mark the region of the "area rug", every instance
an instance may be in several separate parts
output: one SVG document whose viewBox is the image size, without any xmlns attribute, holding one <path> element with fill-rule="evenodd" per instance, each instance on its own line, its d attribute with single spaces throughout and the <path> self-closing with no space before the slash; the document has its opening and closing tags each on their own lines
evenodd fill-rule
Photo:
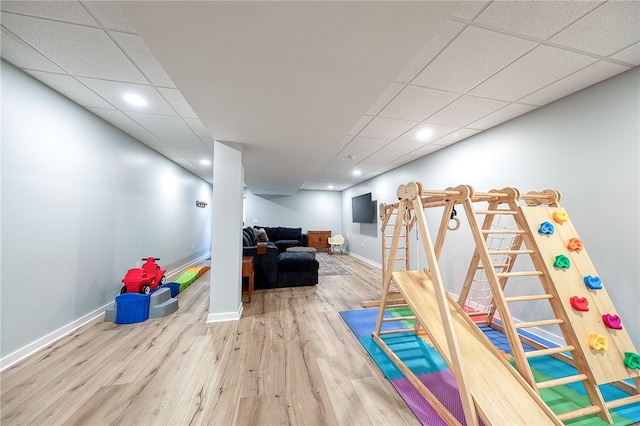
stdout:
<svg viewBox="0 0 640 426">
<path fill-rule="evenodd" d="M 335 255 L 330 255 L 323 253 L 317 252 L 316 257 L 319 263 L 319 269 L 318 274 L 319 276 L 340 275 L 349 275 L 354 273 L 331 258 Z"/>
<path fill-rule="evenodd" d="M 409 332 L 381 336 L 391 348 L 445 406 L 453 414 L 464 424 L 462 405 L 459 396 L 455 379 L 442 358 L 431 344 L 426 336 L 417 336 L 413 333 Z M 375 327 L 378 308 L 339 312 L 342 318 L 386 377 L 392 384 L 416 416 L 423 424 L 433 426 L 445 426 L 446 424 L 373 340 L 371 334 Z M 541 390 L 541 396 L 555 413 L 570 411 L 590 405 L 584 387 L 579 383 Z M 537 381 L 577 374 L 574 368 L 550 356 L 537 357 L 531 364 L 533 373 Z M 640 422 L 640 402 L 611 410 L 615 425 L 629 425 Z M 513 358 L 505 335 L 497 330 L 484 326 L 479 326 L 484 333 L 513 365 Z M 564 422 L 568 425 L 590 426 L 609 425 L 595 415 L 591 415 Z M 606 402 L 629 395 L 611 385 L 604 385 L 599 387 Z M 394 308 L 384 312 L 386 318 L 411 316 L 409 308 Z M 384 322 L 382 330 L 408 329 L 411 325 L 406 322 Z M 534 350 L 530 346 L 524 345 L 525 351 Z"/>
</svg>

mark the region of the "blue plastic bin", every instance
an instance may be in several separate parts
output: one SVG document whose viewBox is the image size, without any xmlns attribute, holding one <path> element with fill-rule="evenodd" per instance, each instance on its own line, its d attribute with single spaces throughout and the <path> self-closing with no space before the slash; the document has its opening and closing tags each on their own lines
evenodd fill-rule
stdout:
<svg viewBox="0 0 640 426">
<path fill-rule="evenodd" d="M 145 295 L 134 293 L 123 293 L 125 294 L 118 295 L 115 300 L 117 306 L 115 324 L 128 324 L 146 321 L 149 316 L 149 307 L 150 299 L 149 295 Z"/>
</svg>

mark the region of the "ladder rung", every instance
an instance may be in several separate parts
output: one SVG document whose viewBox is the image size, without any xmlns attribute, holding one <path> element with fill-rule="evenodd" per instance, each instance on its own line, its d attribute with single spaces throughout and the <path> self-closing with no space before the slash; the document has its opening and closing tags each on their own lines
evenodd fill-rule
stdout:
<svg viewBox="0 0 640 426">
<path fill-rule="evenodd" d="M 476 210 L 475 213 L 478 214 L 489 214 L 494 215 L 498 214 L 507 215 L 515 215 L 519 212 L 511 210 L 503 210 L 497 209 L 499 210 Z"/>
<path fill-rule="evenodd" d="M 577 375 L 564 377 L 562 378 L 550 380 L 542 382 L 536 383 L 538 389 L 542 389 L 579 382 L 582 381 L 587 380 L 587 376 L 584 374 L 579 374 Z"/>
<path fill-rule="evenodd" d="M 640 394 L 635 395 L 610 401 L 605 404 L 605 406 L 609 409 L 617 408 L 618 407 L 631 404 L 633 403 L 640 402 Z"/>
<path fill-rule="evenodd" d="M 566 345 L 568 346 L 549 348 L 525 352 L 525 358 L 532 358 L 541 356 L 550 355 L 561 353 L 569 351 L 570 352 L 575 350 L 575 347 L 572 345 Z"/>
<path fill-rule="evenodd" d="M 510 266 L 509 264 L 494 264 L 492 265 L 491 265 L 494 269 L 497 268 L 504 268 Z M 478 265 L 477 269 L 484 269 L 484 266 L 482 265 Z"/>
<path fill-rule="evenodd" d="M 488 254 L 491 255 L 515 254 L 533 254 L 535 250 L 512 250 L 507 249 L 503 250 L 488 250 Z"/>
<path fill-rule="evenodd" d="M 394 235 L 392 234 L 385 234 L 385 237 L 390 238 L 394 237 Z M 399 238 L 403 238 L 406 236 L 404 235 L 400 235 Z"/>
<path fill-rule="evenodd" d="M 404 317 L 385 318 L 382 319 L 383 322 L 404 321 L 410 320 L 414 320 L 417 318 L 414 316 L 406 316 Z"/>
<path fill-rule="evenodd" d="M 518 329 L 522 328 L 526 328 L 549 325 L 560 324 L 564 323 L 564 320 L 560 319 L 550 319 L 546 320 L 528 322 L 525 322 L 514 324 L 515 328 Z"/>
<path fill-rule="evenodd" d="M 558 419 L 564 422 L 565 421 L 576 418 L 592 414 L 600 413 L 601 408 L 597 406 L 591 406 L 572 411 L 563 413 L 557 415 Z"/>
<path fill-rule="evenodd" d="M 480 231 L 484 234 L 524 234 L 525 232 L 524 230 L 518 229 L 509 230 L 509 229 L 483 229 Z"/>
<path fill-rule="evenodd" d="M 406 247 L 404 246 L 398 246 L 397 249 L 406 249 Z M 385 249 L 391 249 L 391 247 L 389 246 L 385 246 Z"/>
<path fill-rule="evenodd" d="M 539 295 L 534 295 L 518 296 L 506 297 L 504 298 L 505 302 L 531 301 L 549 299 L 550 299 L 554 298 L 552 294 L 543 294 Z"/>
<path fill-rule="evenodd" d="M 543 275 L 543 272 L 539 271 L 519 271 L 517 272 L 506 272 L 496 273 L 497 278 L 498 277 L 514 277 L 533 276 L 538 276 Z"/>
<path fill-rule="evenodd" d="M 379 335 L 396 334 L 410 332 L 416 333 L 414 332 L 418 331 L 414 328 L 409 328 L 407 329 L 388 330 L 378 332 Z"/>
</svg>

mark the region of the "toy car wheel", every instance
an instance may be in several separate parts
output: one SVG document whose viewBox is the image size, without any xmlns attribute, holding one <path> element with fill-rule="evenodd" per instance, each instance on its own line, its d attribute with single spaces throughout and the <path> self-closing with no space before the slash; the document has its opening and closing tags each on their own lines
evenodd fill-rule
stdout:
<svg viewBox="0 0 640 426">
<path fill-rule="evenodd" d="M 145 295 L 150 293 L 150 286 L 148 285 L 143 285 L 141 289 L 141 294 L 145 294 Z"/>
<path fill-rule="evenodd" d="M 127 293 L 127 287 L 125 286 L 123 286 L 120 291 L 120 294 L 123 294 Z"/>
<path fill-rule="evenodd" d="M 160 286 L 164 285 L 166 281 L 166 277 L 163 275 L 160 281 L 159 286 Z"/>
</svg>

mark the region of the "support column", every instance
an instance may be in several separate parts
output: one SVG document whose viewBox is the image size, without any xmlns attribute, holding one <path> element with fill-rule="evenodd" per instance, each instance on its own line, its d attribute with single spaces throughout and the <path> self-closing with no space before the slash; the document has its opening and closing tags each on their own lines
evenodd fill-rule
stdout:
<svg viewBox="0 0 640 426">
<path fill-rule="evenodd" d="M 238 320 L 242 312 L 241 292 L 242 288 L 241 264 L 242 252 L 243 189 L 244 173 L 242 162 L 242 144 L 225 143 L 214 141 L 213 168 L 212 229 L 211 244 L 210 304 L 207 322 L 214 322 Z"/>
</svg>

